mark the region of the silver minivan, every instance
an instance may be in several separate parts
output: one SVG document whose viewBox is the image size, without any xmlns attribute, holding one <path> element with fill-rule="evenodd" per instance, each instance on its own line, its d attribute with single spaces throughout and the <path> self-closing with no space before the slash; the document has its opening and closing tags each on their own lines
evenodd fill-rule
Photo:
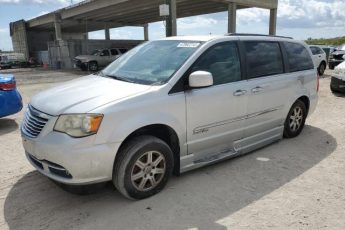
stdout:
<svg viewBox="0 0 345 230">
<path fill-rule="evenodd" d="M 282 37 L 231 34 L 226 36 L 188 37 L 174 37 L 145 43 L 133 49 L 115 61 L 101 72 L 74 80 L 42 92 L 32 98 L 21 127 L 23 143 L 28 160 L 39 172 L 60 183 L 72 185 L 80 185 L 111 181 L 122 194 L 131 199 L 141 199 L 154 195 L 163 189 L 171 175 L 180 173 L 247 153 L 282 139 L 296 137 L 301 133 L 307 116 L 314 111 L 317 103 L 318 81 L 317 70 L 312 61 L 310 49 L 302 42 Z"/>
</svg>

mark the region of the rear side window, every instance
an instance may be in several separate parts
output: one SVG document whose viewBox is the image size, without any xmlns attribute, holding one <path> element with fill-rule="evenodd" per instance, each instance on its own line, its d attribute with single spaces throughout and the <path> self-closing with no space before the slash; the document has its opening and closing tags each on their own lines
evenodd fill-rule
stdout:
<svg viewBox="0 0 345 230">
<path fill-rule="evenodd" d="M 246 58 L 247 62 L 247 74 L 249 79 L 277 74 L 284 73 L 283 61 L 279 43 L 275 42 L 253 41 L 248 41 L 244 42 Z"/>
<path fill-rule="evenodd" d="M 206 71 L 212 73 L 213 78 L 214 82 L 214 85 L 224 84 L 239 81 L 241 80 L 241 67 L 239 55 L 237 46 L 235 42 L 224 42 L 226 43 L 221 43 L 214 46 L 208 49 L 197 61 L 192 68 L 192 72 L 197 71 Z"/>
<path fill-rule="evenodd" d="M 302 45 L 297 43 L 285 42 L 284 41 L 284 45 L 288 57 L 288 61 L 289 67 L 290 72 L 300 71 L 312 69 L 314 68 L 314 65 L 310 55 L 307 49 Z"/>
<path fill-rule="evenodd" d="M 323 54 L 324 52 L 321 48 L 312 46 L 313 47 L 310 47 L 311 50 L 313 55 Z"/>
<path fill-rule="evenodd" d="M 317 55 L 319 52 L 317 48 L 318 47 L 310 47 L 311 50 L 313 55 Z"/>
</svg>

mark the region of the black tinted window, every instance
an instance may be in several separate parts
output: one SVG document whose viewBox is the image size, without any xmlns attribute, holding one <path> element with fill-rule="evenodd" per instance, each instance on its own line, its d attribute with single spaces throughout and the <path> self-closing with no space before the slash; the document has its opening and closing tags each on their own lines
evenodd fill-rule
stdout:
<svg viewBox="0 0 345 230">
<path fill-rule="evenodd" d="M 205 53 L 195 64 L 192 69 L 192 72 L 201 70 L 202 71 L 207 71 L 213 74 L 214 85 L 224 84 L 241 80 L 241 71 L 240 62 L 237 45 L 233 41 L 228 43 L 223 43 L 212 47 L 208 50 Z"/>
<path fill-rule="evenodd" d="M 306 70 L 315 68 L 314 67 L 313 62 L 308 51 L 307 50 L 303 45 L 297 43 L 285 42 L 284 45 L 287 53 L 290 72 Z"/>
<path fill-rule="evenodd" d="M 123 54 L 127 52 L 129 50 L 127 49 L 120 49 L 120 52 Z"/>
<path fill-rule="evenodd" d="M 117 50 L 115 49 L 111 49 L 111 54 L 114 55 L 118 55 L 119 54 Z"/>
<path fill-rule="evenodd" d="M 284 72 L 281 51 L 278 42 L 264 42 L 260 41 L 258 42 L 254 42 L 250 41 L 250 42 L 244 42 L 247 62 L 247 68 L 248 78 L 254 78 L 271 75 L 283 73 Z"/>
<path fill-rule="evenodd" d="M 108 50 L 103 50 L 102 52 L 102 56 L 110 56 L 110 54 Z"/>
<path fill-rule="evenodd" d="M 315 47 L 310 47 L 311 50 L 313 55 L 317 55 L 319 52 L 317 48 Z"/>
</svg>

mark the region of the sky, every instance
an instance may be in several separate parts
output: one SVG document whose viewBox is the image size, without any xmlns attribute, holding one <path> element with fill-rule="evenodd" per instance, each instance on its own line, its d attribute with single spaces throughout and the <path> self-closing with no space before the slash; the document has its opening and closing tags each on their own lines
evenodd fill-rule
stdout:
<svg viewBox="0 0 345 230">
<path fill-rule="evenodd" d="M 304 40 L 310 37 L 315 38 L 328 38 L 340 36 L 345 36 L 345 0 L 278 0 L 278 8 L 277 35 L 294 37 L 295 39 Z M 70 0 L 0 0 L 0 50 L 12 50 L 12 44 L 9 32 L 9 23 L 15 21 L 22 19 L 27 20 L 56 10 L 72 4 Z M 227 33 L 227 12 L 211 14 L 178 19 L 177 25 L 178 31 L 178 35 L 219 35 Z M 268 34 L 269 10 L 254 8 L 249 9 L 242 9 L 237 11 L 237 32 L 242 33 L 257 33 Z M 123 27 L 110 30 L 111 39 L 143 39 L 143 27 Z M 158 39 L 165 36 L 165 27 L 163 22 L 158 22 L 149 24 L 149 34 L 150 40 Z M 97 31 L 89 34 L 89 39 L 104 39 L 104 31 Z M 81 0 L 71 0 L 75 3 Z"/>
</svg>

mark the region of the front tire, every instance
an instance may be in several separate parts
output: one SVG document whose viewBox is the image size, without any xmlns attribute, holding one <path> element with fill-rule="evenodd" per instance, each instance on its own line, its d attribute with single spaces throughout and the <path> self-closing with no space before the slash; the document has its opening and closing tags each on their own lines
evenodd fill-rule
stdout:
<svg viewBox="0 0 345 230">
<path fill-rule="evenodd" d="M 169 146 L 162 140 L 153 136 L 144 135 L 136 137 L 126 143 L 124 147 L 120 150 L 116 159 L 113 174 L 113 183 L 120 193 L 130 199 L 135 199 L 137 200 L 146 198 L 154 195 L 161 191 L 165 186 L 172 174 L 174 161 L 173 160 L 173 154 Z"/>
<path fill-rule="evenodd" d="M 302 131 L 304 127 L 305 122 L 307 115 L 307 111 L 306 106 L 302 101 L 298 100 L 292 105 L 292 106 L 289 112 L 285 121 L 284 130 L 284 137 L 287 138 L 293 138 L 299 135 Z"/>
<path fill-rule="evenodd" d="M 92 61 L 88 63 L 88 67 L 89 71 L 94 72 L 98 71 L 98 63 L 96 61 Z"/>
</svg>

